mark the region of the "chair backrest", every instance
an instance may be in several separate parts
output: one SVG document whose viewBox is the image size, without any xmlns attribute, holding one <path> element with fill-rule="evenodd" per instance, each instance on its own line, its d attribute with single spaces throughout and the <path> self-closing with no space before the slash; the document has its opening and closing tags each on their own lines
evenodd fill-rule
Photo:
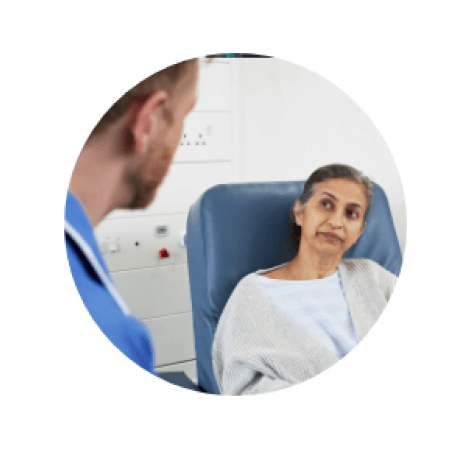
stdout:
<svg viewBox="0 0 469 450">
<path fill-rule="evenodd" d="M 289 232 L 289 210 L 300 195 L 304 185 L 303 181 L 217 185 L 206 191 L 190 209 L 187 222 L 186 238 L 197 366 L 199 388 L 204 392 L 220 394 L 213 372 L 211 353 L 214 334 L 223 309 L 237 283 L 246 275 L 257 270 L 273 267 L 289 260 L 294 255 L 288 252 L 287 240 Z M 374 196 L 367 219 L 367 225 L 363 234 L 344 256 L 350 258 L 370 258 L 394 274 L 399 275 L 402 258 L 387 199 L 382 189 L 375 183 Z"/>
</svg>

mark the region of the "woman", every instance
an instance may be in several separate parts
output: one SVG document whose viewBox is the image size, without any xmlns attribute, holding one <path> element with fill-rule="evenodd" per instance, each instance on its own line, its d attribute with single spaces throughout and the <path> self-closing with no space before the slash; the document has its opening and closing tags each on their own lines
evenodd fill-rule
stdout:
<svg viewBox="0 0 469 450">
<path fill-rule="evenodd" d="M 222 314 L 215 334 L 212 354 L 215 376 L 222 395 L 239 395 L 269 392 L 301 382 L 322 372 L 348 353 L 366 335 L 385 307 L 395 285 L 396 277 L 373 261 L 365 259 L 342 259 L 343 254 L 355 243 L 366 227 L 366 217 L 373 197 L 373 185 L 370 179 L 350 166 L 335 164 L 317 169 L 305 183 L 303 193 L 295 203 L 292 213 L 292 237 L 298 248 L 296 256 L 286 264 L 247 275 L 236 286 Z"/>
</svg>

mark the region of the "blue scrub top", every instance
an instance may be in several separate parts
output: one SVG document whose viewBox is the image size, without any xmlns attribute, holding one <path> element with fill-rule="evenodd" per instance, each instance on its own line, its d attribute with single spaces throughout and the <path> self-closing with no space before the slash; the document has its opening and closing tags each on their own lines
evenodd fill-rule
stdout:
<svg viewBox="0 0 469 450">
<path fill-rule="evenodd" d="M 130 359 L 147 371 L 154 373 L 154 355 L 151 336 L 149 331 L 143 323 L 131 315 L 128 309 L 115 287 L 99 248 L 91 223 L 83 207 L 75 195 L 68 190 L 65 213 L 65 237 L 67 254 L 73 278 L 83 301 L 90 314 L 101 330 L 116 347 Z"/>
</svg>

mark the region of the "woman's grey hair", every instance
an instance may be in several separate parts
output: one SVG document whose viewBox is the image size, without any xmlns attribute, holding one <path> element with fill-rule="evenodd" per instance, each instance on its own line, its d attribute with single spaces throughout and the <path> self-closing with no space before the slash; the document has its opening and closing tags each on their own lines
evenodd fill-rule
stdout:
<svg viewBox="0 0 469 450">
<path fill-rule="evenodd" d="M 366 176 L 360 171 L 350 166 L 343 164 L 331 164 L 319 168 L 313 172 L 304 184 L 303 192 L 298 199 L 300 206 L 304 208 L 314 193 L 318 184 L 328 179 L 339 178 L 348 179 L 362 184 L 367 198 L 367 207 L 365 211 L 363 222 L 363 228 L 365 225 L 367 216 L 372 202 L 374 185 L 370 178 Z M 291 243 L 298 251 L 301 234 L 301 227 L 296 224 L 293 205 L 290 211 L 290 219 L 291 221 L 290 236 Z"/>
</svg>

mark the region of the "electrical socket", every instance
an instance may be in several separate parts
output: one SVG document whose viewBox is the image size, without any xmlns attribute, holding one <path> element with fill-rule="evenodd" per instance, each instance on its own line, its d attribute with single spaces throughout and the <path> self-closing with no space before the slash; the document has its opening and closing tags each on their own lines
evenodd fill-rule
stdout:
<svg viewBox="0 0 469 450">
<path fill-rule="evenodd" d="M 191 146 L 195 147 L 198 146 L 205 146 L 209 144 L 212 133 L 212 126 L 208 124 L 204 126 L 193 127 L 189 127 L 185 128 L 183 132 L 181 137 L 180 146 L 190 147 Z"/>
<path fill-rule="evenodd" d="M 192 112 L 186 118 L 184 122 L 184 127 L 175 157 L 175 162 L 213 161 L 215 160 L 219 161 L 230 160 L 231 156 L 230 152 L 231 148 L 231 113 L 221 112 Z"/>
</svg>

